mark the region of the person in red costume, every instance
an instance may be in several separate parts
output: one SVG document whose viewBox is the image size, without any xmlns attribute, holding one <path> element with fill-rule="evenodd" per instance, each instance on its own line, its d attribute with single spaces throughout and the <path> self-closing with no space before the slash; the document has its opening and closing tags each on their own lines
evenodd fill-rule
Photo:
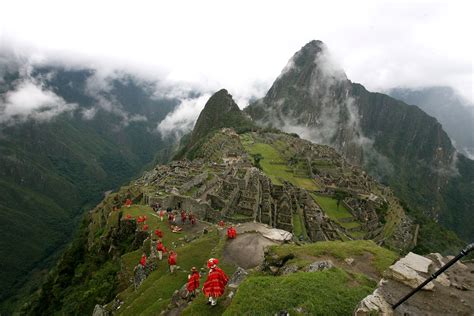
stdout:
<svg viewBox="0 0 474 316">
<path fill-rule="evenodd" d="M 218 222 L 218 224 L 220 227 L 224 227 L 225 226 L 225 222 L 222 220 Z"/>
<path fill-rule="evenodd" d="M 149 226 L 150 225 L 146 224 L 143 226 L 143 231 L 147 231 Z"/>
<path fill-rule="evenodd" d="M 236 233 L 237 235 L 235 228 L 232 226 L 230 226 L 227 230 L 227 235 L 228 239 L 235 239 L 236 237 Z"/>
<path fill-rule="evenodd" d="M 186 211 L 182 210 L 181 213 L 181 219 L 183 226 L 185 223 L 187 218 Z"/>
<path fill-rule="evenodd" d="M 160 220 L 163 221 L 165 212 L 164 210 L 160 210 L 159 217 L 160 215 Z"/>
<path fill-rule="evenodd" d="M 170 270 L 170 273 L 173 274 L 176 267 L 177 259 L 177 255 L 174 251 L 170 251 L 168 257 L 168 262 Z"/>
<path fill-rule="evenodd" d="M 154 233 L 155 233 L 155 234 L 158 238 L 162 238 L 163 237 L 163 233 L 160 229 L 156 229 Z"/>
<path fill-rule="evenodd" d="M 133 204 L 132 203 L 131 199 L 127 199 L 125 203 L 126 208 L 127 207 L 129 207 Z"/>
<path fill-rule="evenodd" d="M 228 278 L 224 271 L 217 266 L 219 260 L 215 258 L 208 259 L 207 265 L 210 270 L 206 280 L 203 287 L 203 291 L 205 296 L 209 298 L 208 303 L 214 306 L 217 304 L 217 299 L 224 294 L 225 287 L 228 281 Z"/>
<path fill-rule="evenodd" d="M 146 253 L 144 252 L 140 260 L 140 266 L 141 264 L 143 268 L 144 266 L 145 268 L 147 260 Z"/>
<path fill-rule="evenodd" d="M 195 297 L 196 295 L 196 289 L 198 289 L 200 284 L 200 275 L 196 268 L 197 267 L 192 267 L 190 276 L 188 274 L 187 290 L 189 294 L 191 297 Z"/>
<path fill-rule="evenodd" d="M 158 253 L 158 256 L 159 260 L 162 260 L 163 253 L 166 253 L 166 249 L 163 244 L 161 240 L 158 240 L 156 248 Z"/>
</svg>

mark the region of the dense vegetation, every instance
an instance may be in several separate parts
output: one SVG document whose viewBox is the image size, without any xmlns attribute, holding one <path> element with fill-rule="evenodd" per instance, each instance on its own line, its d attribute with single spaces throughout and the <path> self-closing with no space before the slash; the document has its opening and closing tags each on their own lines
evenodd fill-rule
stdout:
<svg viewBox="0 0 474 316">
<path fill-rule="evenodd" d="M 147 115 L 147 121 L 123 123 L 123 117 L 103 110 L 98 110 L 94 118 L 89 120 L 83 119 L 79 110 L 97 106 L 98 101 L 86 93 L 86 82 L 94 73 L 89 71 L 74 71 L 52 68 L 35 70 L 34 75 L 43 77 L 50 72 L 56 74 L 43 83 L 68 102 L 79 104 L 79 109 L 76 113 L 62 115 L 49 122 L 29 121 L 12 125 L 0 125 L 0 192 L 0 215 L 3 219 L 0 223 L 1 238 L 0 243 L 0 301 L 15 292 L 26 279 L 41 280 L 42 269 L 47 268 L 56 257 L 45 261 L 70 239 L 84 211 L 100 201 L 104 192 L 116 188 L 133 177 L 150 163 L 161 161 L 167 156 L 168 141 L 163 141 L 158 133 L 152 132 L 158 122 L 177 105 L 177 100 L 153 99 L 147 90 L 131 79 L 111 81 L 111 90 L 101 96 L 115 102 L 117 106 L 130 115 Z M 9 84 L 13 86 L 18 77 L 13 76 Z M 35 267 L 34 275 L 27 275 Z"/>
</svg>

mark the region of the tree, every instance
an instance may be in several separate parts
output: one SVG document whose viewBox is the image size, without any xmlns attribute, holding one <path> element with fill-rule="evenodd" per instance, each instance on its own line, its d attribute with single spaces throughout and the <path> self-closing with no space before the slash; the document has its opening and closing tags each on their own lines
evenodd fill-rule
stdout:
<svg viewBox="0 0 474 316">
<path fill-rule="evenodd" d="M 260 164 L 260 161 L 265 158 L 259 153 L 255 154 L 252 155 L 252 156 L 254 160 L 254 166 L 261 170 L 262 170 L 262 168 Z"/>
</svg>

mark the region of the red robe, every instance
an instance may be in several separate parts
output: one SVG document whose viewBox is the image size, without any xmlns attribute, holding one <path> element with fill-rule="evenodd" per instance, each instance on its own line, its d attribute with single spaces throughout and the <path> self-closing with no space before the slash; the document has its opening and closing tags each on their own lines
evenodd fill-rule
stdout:
<svg viewBox="0 0 474 316">
<path fill-rule="evenodd" d="M 181 217 L 182 223 L 185 223 L 187 217 L 185 212 L 181 212 Z"/>
<path fill-rule="evenodd" d="M 168 264 L 171 265 L 176 265 L 176 255 L 177 257 L 176 253 L 172 253 L 174 254 L 170 254 L 168 258 Z"/>
<path fill-rule="evenodd" d="M 187 289 L 190 293 L 198 288 L 199 288 L 200 282 L 200 276 L 198 272 L 193 272 L 190 277 L 187 283 Z"/>
<path fill-rule="evenodd" d="M 125 203 L 125 204 L 127 207 L 131 206 L 132 202 L 131 199 L 127 199 Z"/>
<path fill-rule="evenodd" d="M 142 255 L 141 260 L 140 258 L 140 263 L 144 268 L 146 264 L 147 259 L 146 256 L 146 255 Z"/>
<path fill-rule="evenodd" d="M 228 281 L 228 278 L 224 271 L 217 267 L 211 269 L 205 282 L 203 287 L 203 291 L 206 297 L 221 297 L 224 293 L 225 287 Z"/>
<path fill-rule="evenodd" d="M 157 251 L 159 251 L 166 252 L 166 248 L 164 247 L 162 242 L 158 242 L 160 243 L 157 243 Z"/>
<path fill-rule="evenodd" d="M 233 239 L 236 238 L 236 232 L 235 228 L 231 227 L 229 229 L 228 227 L 227 234 L 227 235 L 229 239 Z"/>
<path fill-rule="evenodd" d="M 147 230 L 149 226 L 146 224 L 143 226 L 143 230 L 146 231 L 147 231 Z"/>
<path fill-rule="evenodd" d="M 154 232 L 157 237 L 162 238 L 163 236 L 163 234 L 161 230 L 157 229 L 156 228 L 155 232 Z"/>
</svg>

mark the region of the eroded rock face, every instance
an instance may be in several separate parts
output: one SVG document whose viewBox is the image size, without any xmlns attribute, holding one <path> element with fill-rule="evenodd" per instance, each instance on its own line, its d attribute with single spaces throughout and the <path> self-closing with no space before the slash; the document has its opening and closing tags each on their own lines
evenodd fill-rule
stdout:
<svg viewBox="0 0 474 316">
<path fill-rule="evenodd" d="M 243 268 L 239 267 L 238 267 L 236 271 L 234 273 L 229 280 L 229 281 L 227 286 L 234 289 L 236 288 L 244 281 L 248 274 Z"/>
<path fill-rule="evenodd" d="M 382 293 L 377 288 L 374 292 L 362 300 L 359 305 L 355 314 L 359 316 L 366 316 L 375 314 L 380 315 L 393 315 L 393 310 L 390 304 L 386 301 Z"/>
<path fill-rule="evenodd" d="M 416 254 L 410 252 L 409 254 L 404 257 L 388 268 L 389 269 L 385 272 L 385 276 L 392 279 L 403 283 L 411 287 L 411 288 L 415 288 L 421 284 L 426 278 L 425 276 L 419 273 L 420 272 L 427 274 L 430 266 L 432 265 L 432 260 Z M 432 290 L 434 287 L 434 283 L 428 283 L 422 290 Z"/>
<path fill-rule="evenodd" d="M 331 268 L 335 266 L 331 260 L 326 260 L 324 261 L 317 261 L 310 264 L 307 269 L 308 272 L 313 272 L 326 270 Z"/>
<path fill-rule="evenodd" d="M 392 265 L 385 274 L 385 278 L 380 281 L 375 291 L 361 301 L 355 311 L 354 315 L 441 315 L 472 315 L 474 308 L 474 262 L 466 262 L 453 265 L 436 279 L 428 284 L 424 289 L 418 292 L 393 311 L 391 306 L 396 303 L 416 286 L 422 282 L 448 262 L 449 257 L 443 257 L 439 254 L 431 254 L 423 257 L 409 252 L 409 254 Z"/>
</svg>

